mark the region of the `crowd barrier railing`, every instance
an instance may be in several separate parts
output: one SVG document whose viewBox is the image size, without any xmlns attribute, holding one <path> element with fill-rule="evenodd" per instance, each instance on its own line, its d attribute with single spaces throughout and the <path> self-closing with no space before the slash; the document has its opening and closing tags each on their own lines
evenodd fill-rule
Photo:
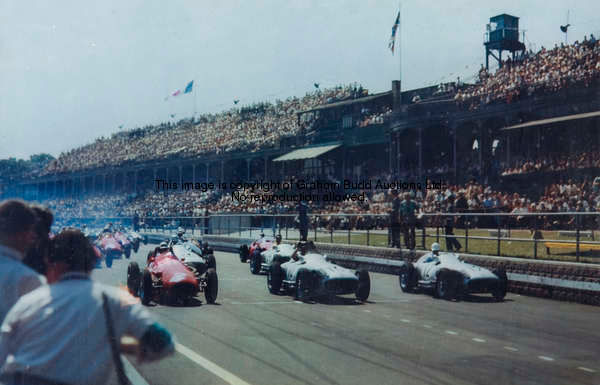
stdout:
<svg viewBox="0 0 600 385">
<path fill-rule="evenodd" d="M 541 213 L 462 212 L 458 213 L 429 213 L 419 214 L 412 220 L 392 223 L 391 214 L 339 213 L 327 213 L 309 214 L 305 224 L 296 213 L 272 214 L 219 213 L 201 216 L 140 217 L 137 221 L 133 218 L 70 218 L 70 222 L 95 223 L 108 222 L 129 224 L 149 232 L 162 233 L 168 236 L 175 234 L 180 226 L 193 236 L 199 236 L 203 234 L 237 236 L 245 238 L 258 238 L 262 232 L 266 235 L 280 234 L 288 241 L 300 240 L 303 235 L 309 240 L 324 242 L 373 246 L 429 249 L 434 241 L 440 243 L 445 250 L 455 250 L 460 246 L 460 251 L 466 253 L 538 259 L 546 259 L 595 263 L 600 263 L 600 234 L 600 212 L 547 212 Z M 415 236 L 411 237 L 413 228 Z"/>
</svg>

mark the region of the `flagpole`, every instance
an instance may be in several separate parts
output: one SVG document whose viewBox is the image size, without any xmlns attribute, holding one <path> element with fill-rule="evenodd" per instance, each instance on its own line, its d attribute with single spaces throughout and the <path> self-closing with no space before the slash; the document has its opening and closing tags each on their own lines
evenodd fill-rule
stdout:
<svg viewBox="0 0 600 385">
<path fill-rule="evenodd" d="M 399 15 L 398 36 L 398 42 L 399 47 L 398 51 L 399 55 L 399 76 L 400 86 L 402 89 L 402 32 L 401 34 L 402 24 L 401 20 L 402 18 L 401 7 L 402 3 L 403 2 L 399 1 Z"/>
</svg>

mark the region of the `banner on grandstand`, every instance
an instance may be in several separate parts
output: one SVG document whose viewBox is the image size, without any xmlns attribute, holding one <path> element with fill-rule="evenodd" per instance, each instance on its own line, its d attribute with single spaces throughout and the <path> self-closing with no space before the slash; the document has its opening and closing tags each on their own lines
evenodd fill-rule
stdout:
<svg viewBox="0 0 600 385">
<path fill-rule="evenodd" d="M 393 55 L 394 53 L 395 43 L 397 31 L 400 23 L 400 10 L 397 15 L 397 17 L 392 28 L 392 32 L 391 36 L 389 40 L 388 47 L 391 51 Z"/>
</svg>

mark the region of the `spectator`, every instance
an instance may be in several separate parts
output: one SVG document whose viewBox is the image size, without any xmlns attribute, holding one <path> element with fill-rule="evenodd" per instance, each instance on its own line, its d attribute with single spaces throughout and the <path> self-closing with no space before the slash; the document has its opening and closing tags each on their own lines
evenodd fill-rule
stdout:
<svg viewBox="0 0 600 385">
<path fill-rule="evenodd" d="M 44 284 L 45 280 L 31 268 L 22 263 L 24 256 L 36 243 L 36 213 L 22 201 L 16 200 L 8 200 L 0 203 L 0 283 L 2 287 L 2 297 L 0 301 L 0 322 L 4 319 L 9 310 L 18 300 L 22 296 Z"/>
<path fill-rule="evenodd" d="M 111 345 L 108 340 L 107 321 L 103 305 L 105 300 L 112 316 L 113 327 L 117 341 L 124 335 L 131 335 L 140 342 L 139 356 L 142 361 L 160 358 L 174 351 L 173 341 L 169 333 L 161 326 L 153 321 L 146 310 L 128 300 L 129 294 L 118 289 L 93 282 L 89 277 L 96 258 L 91 245 L 85 236 L 79 230 L 65 230 L 53 240 L 53 247 L 48 260 L 48 278 L 54 283 L 31 292 L 20 299 L 5 318 L 0 335 L 0 371 L 2 380 L 8 384 L 57 384 L 106 384 L 113 367 Z"/>
</svg>

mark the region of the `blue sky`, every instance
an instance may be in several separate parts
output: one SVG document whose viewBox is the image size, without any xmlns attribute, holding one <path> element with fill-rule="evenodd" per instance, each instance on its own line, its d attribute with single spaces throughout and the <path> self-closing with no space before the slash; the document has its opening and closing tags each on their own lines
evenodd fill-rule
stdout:
<svg viewBox="0 0 600 385">
<path fill-rule="evenodd" d="M 0 159 L 12 156 L 26 158 L 33 153 L 48 152 L 56 156 L 65 151 L 118 131 L 121 124 L 125 129 L 172 120 L 169 114 L 176 114 L 176 120 L 192 116 L 193 112 L 218 112 L 232 107 L 234 98 L 244 104 L 302 95 L 313 88 L 314 81 L 326 87 L 358 82 L 373 92 L 387 91 L 400 72 L 399 55 L 391 56 L 387 44 L 399 4 L 396 0 L 317 1 L 307 0 L 222 1 L 160 0 L 47 1 L 3 0 L 0 6 Z M 488 18 L 501 12 L 521 17 L 521 28 L 526 30 L 526 45 L 537 50 L 542 46 L 551 47 L 565 38 L 559 29 L 570 12 L 569 42 L 591 33 L 600 36 L 600 1 L 471 1 L 407 0 L 402 2 L 402 88 L 407 89 L 473 76 L 484 61 L 483 38 Z M 164 100 L 172 91 L 184 88 L 189 80 L 195 80 L 195 94 Z"/>
</svg>

